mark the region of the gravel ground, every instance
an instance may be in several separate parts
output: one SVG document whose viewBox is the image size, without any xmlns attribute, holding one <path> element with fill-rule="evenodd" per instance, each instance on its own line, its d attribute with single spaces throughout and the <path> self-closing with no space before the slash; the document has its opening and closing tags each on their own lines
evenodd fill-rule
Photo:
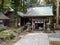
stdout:
<svg viewBox="0 0 60 45">
<path fill-rule="evenodd" d="M 8 43 L 7 42 L 3 42 L 1 43 L 0 44 L 1 45 L 12 45 L 12 42 Z"/>
</svg>

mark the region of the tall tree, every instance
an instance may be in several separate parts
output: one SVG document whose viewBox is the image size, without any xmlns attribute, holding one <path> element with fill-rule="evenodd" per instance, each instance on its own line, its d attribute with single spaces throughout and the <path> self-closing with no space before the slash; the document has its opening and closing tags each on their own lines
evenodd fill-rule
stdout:
<svg viewBox="0 0 60 45">
<path fill-rule="evenodd" d="M 3 9 L 4 1 L 5 0 L 1 0 L 0 3 L 0 9 L 2 10 Z"/>
<path fill-rule="evenodd" d="M 57 6 L 56 13 L 56 24 L 59 25 L 59 0 L 56 0 L 56 8 Z"/>
<path fill-rule="evenodd" d="M 27 9 L 27 6 L 24 0 L 11 0 L 12 6 L 14 9 L 15 15 L 16 21 L 15 19 L 16 23 L 16 28 L 18 24 L 17 21 L 17 14 L 18 16 L 17 12 L 19 11 L 25 13 Z"/>
<path fill-rule="evenodd" d="M 14 10 L 16 21 L 15 19 L 16 22 L 15 23 L 16 28 L 18 24 L 17 21 L 17 15 L 19 14 L 17 14 L 19 7 L 21 4 L 22 0 L 11 0 L 11 3 Z"/>
</svg>

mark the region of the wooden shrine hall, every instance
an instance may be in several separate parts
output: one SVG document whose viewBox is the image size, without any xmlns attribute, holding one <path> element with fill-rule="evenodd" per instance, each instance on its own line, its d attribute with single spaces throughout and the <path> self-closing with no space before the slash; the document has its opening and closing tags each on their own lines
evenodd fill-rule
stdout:
<svg viewBox="0 0 60 45">
<path fill-rule="evenodd" d="M 38 29 L 43 30 L 45 30 L 47 22 L 49 25 L 52 21 L 50 20 L 53 19 L 53 11 L 52 6 L 42 6 L 40 7 L 32 7 L 28 8 L 26 14 L 22 13 L 23 12 L 18 12 L 18 24 L 20 27 L 26 25 L 27 23 L 31 23 L 30 24 L 33 30 L 37 30 L 35 29 L 40 30 Z"/>
</svg>

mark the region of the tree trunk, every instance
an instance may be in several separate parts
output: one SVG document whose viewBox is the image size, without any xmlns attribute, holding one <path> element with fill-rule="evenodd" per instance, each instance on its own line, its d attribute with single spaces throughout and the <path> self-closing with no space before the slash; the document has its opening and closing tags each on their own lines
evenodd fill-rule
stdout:
<svg viewBox="0 0 60 45">
<path fill-rule="evenodd" d="M 59 23 L 59 0 L 56 0 L 56 8 L 57 6 L 56 11 L 56 24 L 58 27 Z"/>
<path fill-rule="evenodd" d="M 2 10 L 3 9 L 4 1 L 5 0 L 1 0 L 1 5 L 0 9 Z"/>
</svg>

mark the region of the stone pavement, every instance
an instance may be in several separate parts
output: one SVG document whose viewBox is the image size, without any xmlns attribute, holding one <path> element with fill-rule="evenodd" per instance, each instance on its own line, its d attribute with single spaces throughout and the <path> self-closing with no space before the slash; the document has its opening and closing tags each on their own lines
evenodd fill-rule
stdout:
<svg viewBox="0 0 60 45">
<path fill-rule="evenodd" d="M 47 33 L 50 41 L 56 41 L 60 42 L 60 31 L 54 31 L 57 33 Z"/>
<path fill-rule="evenodd" d="M 19 41 L 14 44 L 15 45 L 50 45 L 48 37 L 48 35 L 44 33 L 30 33 L 20 39 Z"/>
<path fill-rule="evenodd" d="M 53 32 L 51 33 L 47 33 L 50 41 L 56 41 L 60 42 L 60 31 L 58 30 L 56 30 L 54 34 Z M 44 31 L 42 31 L 34 31 L 34 33 L 40 33 Z"/>
</svg>

